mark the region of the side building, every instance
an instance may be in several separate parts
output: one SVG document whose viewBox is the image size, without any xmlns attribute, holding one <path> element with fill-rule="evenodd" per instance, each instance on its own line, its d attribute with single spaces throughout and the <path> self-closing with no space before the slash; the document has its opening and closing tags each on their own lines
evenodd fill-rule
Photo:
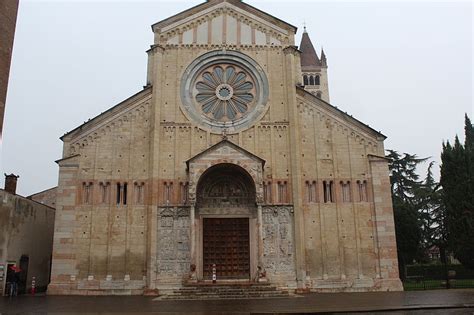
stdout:
<svg viewBox="0 0 474 315">
<path fill-rule="evenodd" d="M 33 278 L 34 276 L 37 291 L 45 291 L 50 281 L 53 240 L 53 235 L 55 215 L 55 209 L 26 198 L 16 194 L 16 183 L 18 176 L 12 175 L 6 175 L 5 184 L 5 189 L 0 189 L 0 296 L 6 294 L 7 276 L 8 271 L 13 266 L 21 269 L 20 274 L 19 293 L 26 293 L 30 292 Z"/>
</svg>

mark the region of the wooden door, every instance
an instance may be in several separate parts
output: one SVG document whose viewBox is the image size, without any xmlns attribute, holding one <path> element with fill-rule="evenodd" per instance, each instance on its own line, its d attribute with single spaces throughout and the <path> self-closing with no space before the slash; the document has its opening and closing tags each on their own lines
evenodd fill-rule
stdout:
<svg viewBox="0 0 474 315">
<path fill-rule="evenodd" d="M 217 279 L 250 279 L 249 230 L 249 218 L 205 218 L 203 221 L 203 271 L 204 279 L 212 279 L 212 265 L 215 264 L 216 268 Z"/>
</svg>

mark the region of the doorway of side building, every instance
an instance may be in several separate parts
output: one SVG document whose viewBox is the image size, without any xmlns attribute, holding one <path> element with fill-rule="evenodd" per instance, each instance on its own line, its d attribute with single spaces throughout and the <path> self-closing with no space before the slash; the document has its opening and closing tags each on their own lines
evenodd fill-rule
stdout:
<svg viewBox="0 0 474 315">
<path fill-rule="evenodd" d="M 29 260 L 29 256 L 27 255 L 22 255 L 20 259 L 20 265 L 19 263 L 20 271 L 18 287 L 18 294 L 26 294 L 27 292 L 27 284 L 28 274 Z"/>
</svg>

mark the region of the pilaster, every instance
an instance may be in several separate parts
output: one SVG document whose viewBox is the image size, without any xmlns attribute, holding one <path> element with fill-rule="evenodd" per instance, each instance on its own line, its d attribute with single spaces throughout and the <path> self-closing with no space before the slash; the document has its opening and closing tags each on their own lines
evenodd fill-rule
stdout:
<svg viewBox="0 0 474 315">
<path fill-rule="evenodd" d="M 372 196 L 374 196 L 374 207 L 373 220 L 375 232 L 374 237 L 377 245 L 376 258 L 377 267 L 379 273 L 378 286 L 383 290 L 399 291 L 404 289 L 399 278 L 395 226 L 393 214 L 388 165 L 388 160 L 384 157 L 369 155 L 370 172 L 372 180 Z"/>
<path fill-rule="evenodd" d="M 295 245 L 296 267 L 297 283 L 298 288 L 304 288 L 306 275 L 305 252 L 304 217 L 302 204 L 302 198 L 303 194 L 301 185 L 302 181 L 300 152 L 301 152 L 299 123 L 298 118 L 298 112 L 296 96 L 296 84 L 295 80 L 297 73 L 297 67 L 296 60 L 299 60 L 298 56 L 299 52 L 295 46 L 290 46 L 284 49 L 285 57 L 285 71 L 286 93 L 287 97 L 286 102 L 290 126 L 289 130 L 290 144 L 290 161 L 292 188 L 292 199 L 294 203 L 294 217 L 295 226 L 294 231 L 295 235 L 294 239 Z"/>
</svg>

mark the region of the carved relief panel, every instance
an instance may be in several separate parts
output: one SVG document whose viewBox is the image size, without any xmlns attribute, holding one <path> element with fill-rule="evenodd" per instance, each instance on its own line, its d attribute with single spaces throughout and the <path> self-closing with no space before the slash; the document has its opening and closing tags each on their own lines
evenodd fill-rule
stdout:
<svg viewBox="0 0 474 315">
<path fill-rule="evenodd" d="M 277 274 L 284 277 L 295 277 L 295 259 L 293 233 L 293 207 L 277 206 L 262 207 L 263 223 L 263 239 L 264 251 L 263 255 L 265 269 L 270 277 Z"/>
<path fill-rule="evenodd" d="M 187 275 L 190 267 L 190 225 L 189 208 L 159 208 L 158 213 L 157 262 L 157 271 L 158 277 L 178 277 L 178 279 Z"/>
</svg>

